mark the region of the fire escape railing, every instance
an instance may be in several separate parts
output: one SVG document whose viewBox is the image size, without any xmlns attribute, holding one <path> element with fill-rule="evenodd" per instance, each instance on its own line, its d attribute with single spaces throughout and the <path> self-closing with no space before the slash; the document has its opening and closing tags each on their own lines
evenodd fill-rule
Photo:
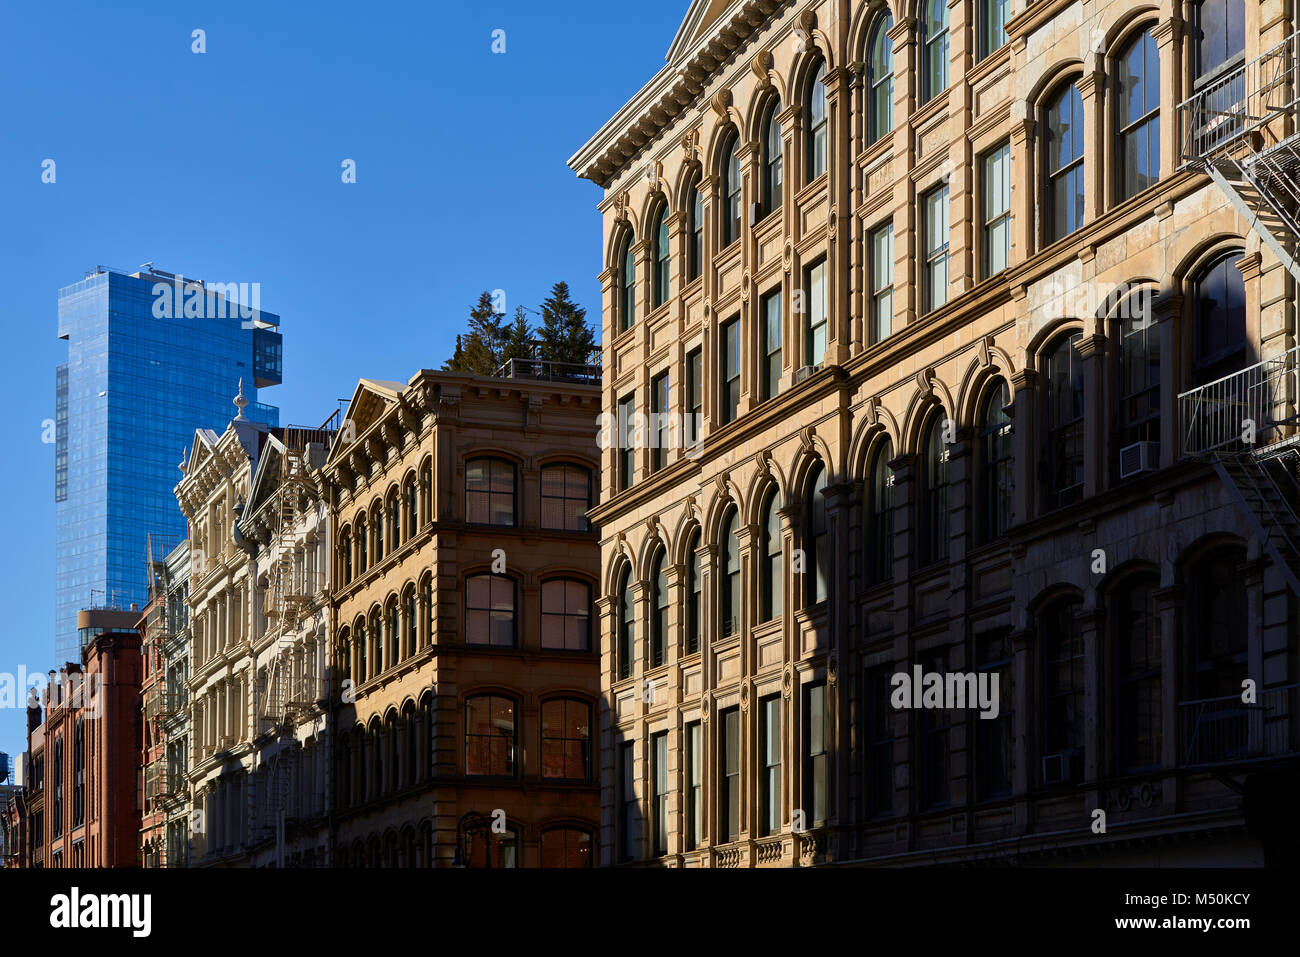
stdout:
<svg viewBox="0 0 1300 957">
<path fill-rule="evenodd" d="M 1179 416 L 1183 431 L 1183 450 L 1187 455 L 1198 456 L 1216 452 L 1240 452 L 1250 448 L 1259 449 L 1280 439 L 1289 420 L 1288 407 L 1297 400 L 1297 375 L 1300 370 L 1300 347 L 1295 347 L 1279 355 L 1232 374 L 1180 394 L 1178 398 Z"/>
</svg>

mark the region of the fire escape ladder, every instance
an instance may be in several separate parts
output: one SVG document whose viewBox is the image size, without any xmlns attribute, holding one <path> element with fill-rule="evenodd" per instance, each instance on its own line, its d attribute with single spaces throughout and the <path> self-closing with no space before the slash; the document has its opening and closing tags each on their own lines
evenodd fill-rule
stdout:
<svg viewBox="0 0 1300 957">
<path fill-rule="evenodd" d="M 1294 593 L 1300 597 L 1300 524 L 1281 482 L 1293 484 L 1294 478 L 1286 475 L 1281 457 L 1262 457 L 1251 451 L 1216 453 L 1212 465 L 1250 524 L 1253 531 L 1285 578 Z"/>
</svg>

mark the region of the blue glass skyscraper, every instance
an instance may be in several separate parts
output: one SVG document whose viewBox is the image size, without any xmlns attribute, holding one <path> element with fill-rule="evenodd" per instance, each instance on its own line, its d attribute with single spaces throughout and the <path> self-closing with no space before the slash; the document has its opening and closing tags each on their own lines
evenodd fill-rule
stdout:
<svg viewBox="0 0 1300 957">
<path fill-rule="evenodd" d="M 178 465 L 197 427 L 222 432 L 237 410 L 232 404 L 242 378 L 249 419 L 278 426 L 278 408 L 257 403 L 257 390 L 282 381 L 282 346 L 278 316 L 247 307 L 258 306 L 257 288 L 237 290 L 143 267 L 133 274 L 99 267 L 80 281 L 59 290 L 58 336 L 68 342 L 68 360 L 56 369 L 56 573 L 55 662 L 80 661 L 76 612 L 86 608 L 143 606 L 146 599 L 145 549 L 148 534 L 183 538 L 188 530 L 172 491 L 180 476 Z"/>
</svg>

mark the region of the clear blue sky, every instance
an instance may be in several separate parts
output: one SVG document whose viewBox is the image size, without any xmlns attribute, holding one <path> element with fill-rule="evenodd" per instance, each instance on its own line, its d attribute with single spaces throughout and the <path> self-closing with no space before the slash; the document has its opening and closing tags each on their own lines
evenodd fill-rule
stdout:
<svg viewBox="0 0 1300 957">
<path fill-rule="evenodd" d="M 564 279 L 598 326 L 600 257 L 599 188 L 568 171 L 564 161 L 661 67 L 688 0 L 636 4 L 581 0 L 553 4 L 408 2 L 62 2 L 48 0 L 0 7 L 0 272 L 5 400 L 0 499 L 7 506 L 7 545 L 0 553 L 8 613 L 0 649 L 0 673 L 46 671 L 53 665 L 53 445 L 41 443 L 43 421 L 54 416 L 54 368 L 67 354 L 56 336 L 57 290 L 98 264 L 131 269 L 142 263 L 212 281 L 261 283 L 261 307 L 283 317 L 285 383 L 262 393 L 263 400 L 281 406 L 283 423 L 318 423 L 365 377 L 406 381 L 416 368 L 441 366 L 480 290 L 503 288 L 510 313 L 520 304 L 536 308 L 555 280 Z M 14 757 L 26 746 L 22 707 L 0 709 L 0 747 Z M 357 184 L 340 183 L 343 159 L 357 163 Z M 205 29 L 207 53 L 191 53 L 191 31 Z M 506 54 L 491 53 L 494 29 L 505 30 Z M 56 183 L 41 183 L 42 161 L 56 162 Z"/>
</svg>

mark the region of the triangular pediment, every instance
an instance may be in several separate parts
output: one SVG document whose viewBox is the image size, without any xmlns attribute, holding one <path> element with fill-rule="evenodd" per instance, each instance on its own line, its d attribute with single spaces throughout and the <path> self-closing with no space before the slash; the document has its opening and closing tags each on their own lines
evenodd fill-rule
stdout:
<svg viewBox="0 0 1300 957">
<path fill-rule="evenodd" d="M 666 56 L 667 62 L 672 63 L 685 56 L 708 32 L 734 0 L 694 0 L 689 9 Z"/>
<path fill-rule="evenodd" d="M 272 495 L 277 486 L 282 458 L 285 447 L 281 440 L 273 434 L 268 436 L 260 457 L 251 486 L 245 515 L 255 514 L 262 502 Z"/>
<path fill-rule="evenodd" d="M 333 442 L 330 452 L 330 461 L 347 453 L 350 444 L 347 440 L 361 436 L 395 404 L 407 386 L 402 383 L 362 378 L 359 382 L 347 409 L 338 441 Z"/>
</svg>

